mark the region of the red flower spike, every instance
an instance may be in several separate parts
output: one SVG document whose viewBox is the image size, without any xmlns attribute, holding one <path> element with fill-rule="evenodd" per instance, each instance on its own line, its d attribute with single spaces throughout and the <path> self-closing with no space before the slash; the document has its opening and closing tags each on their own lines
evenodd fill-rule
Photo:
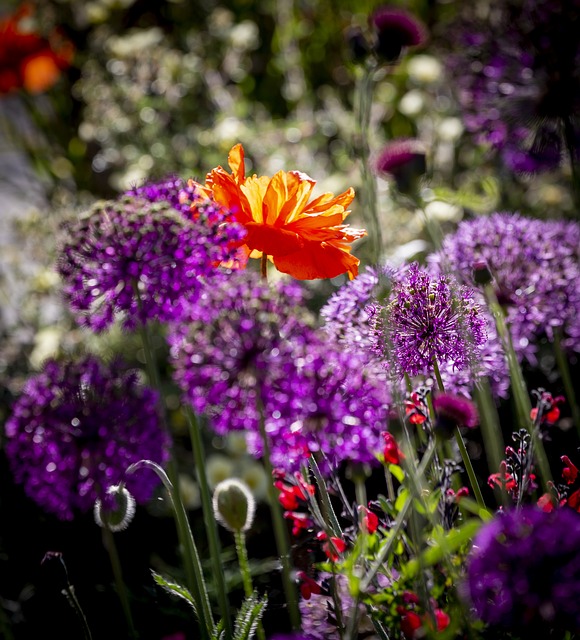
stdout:
<svg viewBox="0 0 580 640">
<path fill-rule="evenodd" d="M 565 481 L 569 485 L 573 484 L 576 480 L 578 475 L 578 469 L 571 461 L 568 456 L 561 456 L 561 462 L 567 466 L 563 469 L 562 476 Z"/>
</svg>

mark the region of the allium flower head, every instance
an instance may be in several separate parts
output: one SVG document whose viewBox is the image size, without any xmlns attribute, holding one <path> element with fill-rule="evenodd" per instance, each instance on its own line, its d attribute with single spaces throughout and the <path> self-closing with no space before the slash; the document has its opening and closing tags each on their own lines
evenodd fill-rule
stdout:
<svg viewBox="0 0 580 640">
<path fill-rule="evenodd" d="M 291 341 L 286 345 L 290 352 L 282 358 L 291 365 L 285 367 L 285 375 L 279 378 L 276 385 L 277 393 L 290 400 L 278 412 L 280 417 L 269 426 L 271 441 L 271 458 L 273 466 L 289 472 L 297 471 L 312 453 L 325 456 L 318 462 L 324 474 L 344 462 L 376 463 L 376 456 L 383 448 L 382 432 L 386 429 L 390 396 L 384 370 L 359 352 L 348 351 L 322 333 L 311 332 L 306 339 Z M 259 437 L 251 433 L 248 438 L 249 451 L 261 456 L 262 446 Z"/>
<path fill-rule="evenodd" d="M 498 514 L 495 519 L 484 525 L 474 540 L 472 553 L 467 566 L 467 580 L 465 591 L 478 617 L 493 627 L 529 633 L 535 637 L 548 637 L 548 631 L 561 630 L 577 631 L 580 626 L 580 610 L 578 606 L 580 595 L 580 515 L 571 509 L 563 507 L 547 513 L 532 507 L 525 507 L 519 510 Z"/>
<path fill-rule="evenodd" d="M 200 230 L 208 228 L 205 222 L 190 222 L 166 202 L 151 203 L 139 198 L 125 197 L 117 201 L 101 202 L 75 220 L 65 225 L 65 236 L 61 247 L 58 270 L 64 281 L 64 293 L 79 323 L 100 332 L 113 323 L 117 314 L 123 314 L 123 327 L 132 328 L 153 319 L 167 321 L 180 316 L 187 305 L 198 297 L 206 278 L 215 274 L 215 258 L 223 255 L 225 244 L 218 234 L 218 242 Z M 198 216 L 211 218 L 215 209 L 211 203 L 207 211 L 201 204 Z"/>
<path fill-rule="evenodd" d="M 192 183 L 203 193 L 234 213 L 237 220 L 247 231 L 243 248 L 248 257 L 259 258 L 264 254 L 270 258 L 278 270 L 299 279 L 331 278 L 346 272 L 352 279 L 358 272 L 359 260 L 351 254 L 351 243 L 367 234 L 364 230 L 352 229 L 343 223 L 350 212 L 347 208 L 355 196 L 352 188 L 337 196 L 327 193 L 309 202 L 316 181 L 300 171 L 280 171 L 271 178 L 267 176 L 245 176 L 244 150 L 240 143 L 230 150 L 228 161 L 232 174 L 228 173 L 220 166 L 207 173 L 205 186 Z"/>
<path fill-rule="evenodd" d="M 28 4 L 23 4 L 15 13 L 0 20 L 0 95 L 23 88 L 30 93 L 40 93 L 46 91 L 57 82 L 63 70 L 69 67 L 74 53 L 74 46 L 55 30 L 47 39 L 31 29 L 29 24 L 33 16 L 33 8 Z"/>
<path fill-rule="evenodd" d="M 158 397 L 154 391 L 139 384 L 136 373 L 124 370 L 119 361 L 106 366 L 91 355 L 78 362 L 63 364 L 53 361 L 47 362 L 42 372 L 29 379 L 6 425 L 6 451 L 16 482 L 23 484 L 26 494 L 47 511 L 65 520 L 73 519 L 75 511 L 90 511 L 97 498 L 107 499 L 106 492 L 111 485 L 119 485 L 124 479 L 127 466 L 142 459 L 150 459 L 162 465 L 167 459 L 168 438 L 161 428 L 157 407 Z M 142 474 L 138 479 L 131 477 L 126 482 L 128 489 L 138 503 L 147 501 L 158 481 L 154 474 Z"/>
<path fill-rule="evenodd" d="M 426 40 L 426 30 L 423 24 L 412 14 L 402 9 L 385 6 L 380 6 L 370 17 L 370 22 L 376 33 L 376 41 L 374 49 L 377 55 L 390 62 L 396 61 L 401 55 L 403 48 L 420 45 Z"/>
<path fill-rule="evenodd" d="M 395 180 L 397 187 L 401 193 L 408 193 L 417 185 L 420 178 L 426 173 L 426 150 L 424 144 L 416 139 L 399 139 L 391 142 L 385 146 L 375 162 L 375 169 L 378 174 Z"/>
<path fill-rule="evenodd" d="M 495 292 L 506 313 L 506 321 L 510 328 L 514 348 L 519 357 L 534 363 L 539 340 L 544 336 L 553 341 L 555 329 L 561 331 L 563 347 L 580 353 L 580 226 L 577 222 L 548 221 L 526 218 L 518 214 L 497 213 L 487 217 L 481 217 L 460 223 L 456 231 L 445 238 L 441 251 L 432 260 L 451 269 L 464 284 L 471 284 L 473 265 L 484 261 L 492 275 Z"/>
<path fill-rule="evenodd" d="M 476 352 L 475 348 L 486 342 L 485 323 L 481 310 L 474 301 L 474 292 L 446 276 L 432 276 L 414 263 L 402 279 L 395 281 L 389 303 L 386 308 L 386 326 L 396 362 L 396 368 L 402 373 L 417 375 L 432 371 L 434 360 L 438 363 L 451 363 L 455 369 L 466 369 Z"/>
<path fill-rule="evenodd" d="M 286 400 L 281 397 L 275 398 L 272 383 L 276 377 L 282 375 L 280 354 L 281 347 L 291 334 L 301 335 L 308 330 L 304 312 L 301 308 L 302 294 L 297 284 L 280 282 L 272 285 L 259 278 L 258 274 L 250 271 L 235 272 L 211 288 L 207 288 L 182 322 L 174 325 L 169 339 L 175 368 L 175 379 L 195 411 L 209 415 L 213 428 L 222 435 L 232 430 L 249 429 L 258 430 L 258 401 L 264 402 L 266 417 Z"/>
<path fill-rule="evenodd" d="M 577 0 L 502 0 L 494 4 L 486 19 L 470 20 L 454 29 L 459 32 L 457 49 L 448 62 L 458 89 L 460 103 L 464 110 L 466 128 L 498 150 L 507 166 L 516 171 L 529 172 L 547 170 L 557 166 L 566 146 L 571 147 L 577 160 L 580 146 L 580 73 L 580 13 Z"/>
</svg>

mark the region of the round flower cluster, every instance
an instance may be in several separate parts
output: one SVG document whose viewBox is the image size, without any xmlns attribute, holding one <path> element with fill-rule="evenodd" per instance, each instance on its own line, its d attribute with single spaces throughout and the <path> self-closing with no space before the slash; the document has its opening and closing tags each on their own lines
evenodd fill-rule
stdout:
<svg viewBox="0 0 580 640">
<path fill-rule="evenodd" d="M 485 19 L 471 17 L 454 29 L 458 33 L 456 53 L 450 56 L 448 62 L 463 110 L 466 129 L 499 151 L 505 164 L 512 170 L 525 173 L 553 169 L 559 165 L 565 149 L 578 159 L 580 148 L 580 41 L 578 37 L 580 18 L 577 0 L 525 0 L 521 2 L 501 0 L 496 2 Z"/>
<path fill-rule="evenodd" d="M 220 231 L 221 210 L 212 203 L 199 206 L 198 218 L 193 223 L 162 199 L 156 203 L 133 197 L 124 197 L 117 201 L 101 202 L 75 220 L 66 224 L 57 268 L 64 282 L 64 293 L 79 323 L 100 332 L 113 323 L 117 314 L 123 314 L 123 326 L 129 329 L 153 319 L 163 321 L 174 320 L 182 314 L 188 303 L 195 301 L 208 278 L 216 274 L 216 263 L 228 254 L 229 235 Z M 215 213 L 217 217 L 214 227 L 205 224 Z"/>
<path fill-rule="evenodd" d="M 519 510 L 499 514 L 495 519 L 484 525 L 474 540 L 473 549 L 467 568 L 466 592 L 478 617 L 494 627 L 529 632 L 537 637 L 549 637 L 548 631 L 561 630 L 577 631 L 580 626 L 580 610 L 577 605 L 580 595 L 580 516 L 574 510 L 563 507 L 547 513 L 532 507 L 525 507 Z"/>
<path fill-rule="evenodd" d="M 563 345 L 567 350 L 580 352 L 580 224 L 570 221 L 546 221 L 528 218 L 512 213 L 497 213 L 487 217 L 482 217 L 460 223 L 456 231 L 445 238 L 440 253 L 434 256 L 434 261 L 452 270 L 463 283 L 471 284 L 474 265 L 485 263 L 493 279 L 492 283 L 499 301 L 505 309 L 507 322 L 510 327 L 514 348 L 519 357 L 535 363 L 538 343 L 544 336 L 553 341 L 555 329 L 561 332 Z"/>
<path fill-rule="evenodd" d="M 288 354 L 281 354 L 284 373 L 276 382 L 276 392 L 289 400 L 284 406 L 277 409 L 278 420 L 273 420 L 268 430 L 271 440 L 271 458 L 273 466 L 291 473 L 298 470 L 311 454 L 316 454 L 323 474 L 338 466 L 344 461 L 372 464 L 378 459 L 374 456 L 384 448 L 381 433 L 386 430 L 390 397 L 384 368 L 369 363 L 362 353 L 345 351 L 340 345 L 321 333 L 310 332 L 305 338 L 288 344 Z M 257 456 L 262 454 L 262 444 L 257 434 L 248 434 L 248 449 Z"/>
<path fill-rule="evenodd" d="M 157 392 L 139 384 L 136 373 L 126 371 L 118 360 L 107 366 L 91 355 L 78 362 L 63 364 L 48 360 L 42 372 L 29 379 L 20 398 L 15 403 L 12 415 L 7 422 L 5 448 L 16 482 L 23 484 L 26 494 L 47 511 L 65 520 L 73 519 L 75 510 L 90 511 L 98 498 L 106 500 L 108 487 L 125 483 L 125 468 L 142 459 L 149 459 L 163 465 L 168 456 L 168 438 L 160 426 Z M 158 481 L 156 474 L 141 474 L 138 480 L 133 477 L 126 479 L 128 490 L 140 504 L 147 501 Z"/>
<path fill-rule="evenodd" d="M 289 399 L 276 393 L 274 381 L 283 374 L 280 349 L 290 335 L 302 336 L 308 329 L 305 314 L 301 308 L 302 292 L 296 283 L 279 282 L 272 287 L 251 270 L 232 273 L 205 290 L 182 322 L 173 324 L 169 338 L 175 369 L 175 380 L 185 394 L 185 398 L 195 411 L 209 415 L 213 428 L 220 434 L 242 429 L 259 430 L 259 403 L 264 403 L 266 418 Z"/>
<path fill-rule="evenodd" d="M 458 370 L 467 369 L 476 356 L 476 348 L 486 342 L 485 321 L 481 310 L 474 300 L 475 293 L 466 287 L 460 285 L 447 275 L 432 276 L 414 262 L 401 277 L 395 280 L 389 301 L 384 310 L 385 323 L 377 328 L 378 341 L 377 349 L 382 352 L 385 347 L 384 341 L 390 342 L 386 349 L 391 349 L 395 360 L 395 369 L 402 374 L 417 375 L 432 372 L 436 362 L 438 366 L 448 363 Z"/>
</svg>

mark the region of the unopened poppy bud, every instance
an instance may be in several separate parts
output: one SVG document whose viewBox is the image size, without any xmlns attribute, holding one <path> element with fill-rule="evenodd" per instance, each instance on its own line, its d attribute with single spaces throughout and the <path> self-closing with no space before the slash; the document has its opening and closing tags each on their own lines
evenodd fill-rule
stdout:
<svg viewBox="0 0 580 640">
<path fill-rule="evenodd" d="M 118 485 L 112 485 L 107 490 L 105 500 L 97 499 L 94 506 L 94 518 L 97 525 L 103 528 L 107 528 L 114 533 L 126 529 L 133 519 L 135 514 L 136 506 L 135 499 L 122 483 Z"/>
<path fill-rule="evenodd" d="M 219 483 L 214 491 L 213 500 L 213 509 L 216 520 L 227 529 L 232 532 L 248 531 L 253 523 L 255 512 L 255 500 L 248 486 L 243 482 L 237 479 L 229 479 Z"/>
</svg>

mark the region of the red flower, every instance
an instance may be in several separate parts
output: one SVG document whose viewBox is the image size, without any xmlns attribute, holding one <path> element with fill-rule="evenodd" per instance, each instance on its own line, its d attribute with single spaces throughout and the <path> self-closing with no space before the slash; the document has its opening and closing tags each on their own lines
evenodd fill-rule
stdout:
<svg viewBox="0 0 580 640">
<path fill-rule="evenodd" d="M 488 485 L 492 488 L 496 487 L 504 488 L 508 491 L 511 491 L 517 488 L 517 482 L 512 475 L 507 473 L 506 464 L 503 460 L 500 465 L 500 472 L 490 475 L 488 479 Z"/>
<path fill-rule="evenodd" d="M 340 538 L 336 537 L 328 537 L 324 531 L 320 531 L 316 536 L 318 540 L 325 541 L 322 547 L 323 550 L 329 559 L 334 562 L 338 561 L 341 553 L 345 551 L 347 546 L 346 542 Z"/>
<path fill-rule="evenodd" d="M 561 461 L 567 466 L 563 469 L 562 476 L 569 486 L 576 481 L 578 474 L 578 469 L 571 461 L 568 456 L 561 456 Z"/>
<path fill-rule="evenodd" d="M 321 586 L 314 580 L 307 575 L 304 571 L 298 571 L 297 576 L 300 581 L 300 591 L 302 596 L 305 600 L 309 600 L 312 594 L 321 594 L 322 590 Z"/>
<path fill-rule="evenodd" d="M 383 452 L 384 459 L 386 463 L 400 465 L 400 462 L 406 458 L 403 453 L 399 448 L 397 444 L 393 435 L 387 431 L 382 434 L 385 444 Z"/>
<path fill-rule="evenodd" d="M 72 44 L 56 32 L 51 33 L 47 39 L 31 30 L 28 25 L 33 13 L 31 5 L 24 4 L 13 14 L 0 20 L 0 95 L 23 88 L 30 93 L 40 93 L 48 89 L 56 83 L 62 71 L 70 65 L 74 51 Z"/>
<path fill-rule="evenodd" d="M 402 617 L 400 625 L 405 638 L 409 640 L 413 640 L 418 629 L 422 628 L 422 622 L 420 616 L 413 611 L 407 610 L 400 606 L 397 611 Z"/>
<path fill-rule="evenodd" d="M 379 522 L 377 515 L 364 506 L 360 505 L 358 508 L 359 512 L 364 512 L 363 524 L 364 528 L 367 533 L 372 534 L 377 530 Z"/>
</svg>

